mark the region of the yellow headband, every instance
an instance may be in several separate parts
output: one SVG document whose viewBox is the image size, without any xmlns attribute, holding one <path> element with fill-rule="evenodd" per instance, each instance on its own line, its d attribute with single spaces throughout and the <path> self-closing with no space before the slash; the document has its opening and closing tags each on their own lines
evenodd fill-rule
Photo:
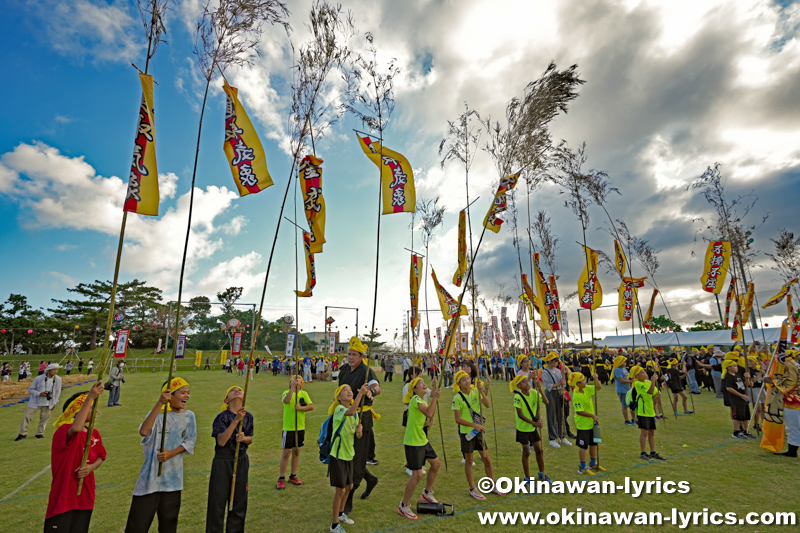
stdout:
<svg viewBox="0 0 800 533">
<path fill-rule="evenodd" d="M 522 364 L 527 357 L 526 355 L 522 354 L 517 357 L 516 362 L 518 367 L 521 367 Z"/>
<path fill-rule="evenodd" d="M 298 374 L 299 375 L 293 376 L 295 377 L 299 380 L 298 391 L 301 390 L 304 383 L 303 377 Z"/>
<path fill-rule="evenodd" d="M 366 351 L 366 347 L 362 344 L 359 338 L 353 335 L 350 340 L 349 348 L 358 352 L 363 355 Z"/>
<path fill-rule="evenodd" d="M 67 424 L 71 425 L 74 421 L 74 419 L 88 397 L 88 393 L 84 393 L 73 400 L 53 425 L 57 427 Z"/>
<path fill-rule="evenodd" d="M 678 365 L 678 359 L 674 358 L 668 361 L 668 367 L 666 368 L 670 369 Z"/>
<path fill-rule="evenodd" d="M 328 410 L 328 415 L 333 415 L 336 409 L 336 407 L 340 405 L 338 398 L 339 395 L 345 387 L 351 388 L 347 383 L 343 385 L 339 386 L 336 390 L 334 394 L 334 401 Z M 351 398 L 351 406 L 353 401 Z"/>
<path fill-rule="evenodd" d="M 568 382 L 570 387 L 575 387 L 580 381 L 584 379 L 584 377 L 582 373 L 574 372 L 570 374 Z"/>
<path fill-rule="evenodd" d="M 628 359 L 624 356 L 620 355 L 616 357 L 615 357 L 613 361 L 613 369 L 617 369 L 616 368 L 624 365 L 627 360 Z"/>
<path fill-rule="evenodd" d="M 462 370 L 458 372 L 457 372 L 454 377 L 453 389 L 456 393 L 460 392 L 460 388 L 459 384 L 460 380 L 464 377 L 469 377 L 470 375 L 466 371 Z"/>
<path fill-rule="evenodd" d="M 519 384 L 528 377 L 524 374 L 519 374 L 513 379 L 512 380 L 509 385 L 509 389 L 513 394 L 514 388 L 518 388 Z"/>
<path fill-rule="evenodd" d="M 733 360 L 724 360 L 722 364 L 722 377 L 726 376 L 727 370 L 730 366 L 737 365 L 737 361 Z"/>
<path fill-rule="evenodd" d="M 647 367 L 654 367 L 656 366 L 654 361 L 647 361 L 646 364 Z"/>
<path fill-rule="evenodd" d="M 558 359 L 558 354 L 555 352 L 550 352 L 541 360 L 544 362 L 548 362 L 554 359 Z"/>
<path fill-rule="evenodd" d="M 187 382 L 182 378 L 178 377 L 174 377 L 169 383 L 164 385 L 161 390 L 164 392 L 168 391 L 172 393 L 185 386 L 188 386 L 188 382 Z M 164 407 L 164 413 L 168 412 L 172 410 L 171 406 L 169 402 L 167 402 Z"/>
<path fill-rule="evenodd" d="M 741 352 L 743 348 L 742 347 L 741 345 L 738 345 L 734 347 L 734 350 L 738 352 Z"/>
<path fill-rule="evenodd" d="M 638 376 L 642 369 L 642 367 L 638 365 L 636 365 L 630 370 L 629 374 L 629 378 L 632 379 L 638 379 Z"/>
<path fill-rule="evenodd" d="M 414 389 L 422 377 L 415 377 L 409 384 L 408 390 L 403 399 L 404 404 L 408 405 L 415 394 Z"/>
<path fill-rule="evenodd" d="M 225 393 L 223 397 L 223 402 L 221 407 L 221 411 L 224 411 L 228 409 L 228 404 L 226 401 L 229 393 L 234 389 L 237 389 L 244 390 L 240 387 L 235 385 L 231 387 L 225 392 Z"/>
</svg>

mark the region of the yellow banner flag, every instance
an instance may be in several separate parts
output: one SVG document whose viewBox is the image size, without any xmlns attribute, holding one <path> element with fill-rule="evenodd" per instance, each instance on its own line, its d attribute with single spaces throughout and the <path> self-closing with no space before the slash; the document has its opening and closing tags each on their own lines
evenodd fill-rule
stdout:
<svg viewBox="0 0 800 533">
<path fill-rule="evenodd" d="M 746 323 L 751 313 L 752 308 L 754 301 L 754 284 L 752 281 L 748 283 L 748 289 L 743 301 L 741 315 L 743 323 Z"/>
<path fill-rule="evenodd" d="M 737 304 L 736 311 L 734 314 L 734 319 L 731 331 L 731 339 L 734 341 L 742 341 L 744 337 L 742 323 L 742 312 L 744 297 L 738 295 L 735 285 L 733 298 Z"/>
<path fill-rule="evenodd" d="M 729 266 L 731 251 L 731 243 L 726 241 L 711 241 L 708 246 L 703 265 L 703 273 L 701 277 L 701 282 L 703 290 L 710 293 L 719 294 L 722 290 Z"/>
<path fill-rule="evenodd" d="M 274 185 L 267 168 L 266 155 L 256 132 L 245 110 L 238 99 L 238 89 L 230 87 L 225 80 L 223 88 L 227 96 L 225 120 L 224 151 L 240 196 L 258 192 Z"/>
<path fill-rule="evenodd" d="M 528 281 L 526 274 L 522 274 L 521 277 L 525 296 L 527 297 L 530 306 L 531 306 L 537 311 L 539 311 L 538 305 L 536 301 L 536 297 L 530 284 Z M 530 319 L 533 320 L 534 318 L 532 309 L 530 312 Z M 522 299 L 522 295 L 520 298 Z"/>
<path fill-rule="evenodd" d="M 529 317 L 530 321 L 535 319 L 533 306 L 533 302 L 529 297 L 527 293 L 523 292 L 519 297 L 519 298 L 526 306 L 528 310 Z"/>
<path fill-rule="evenodd" d="M 614 241 L 615 257 L 615 266 L 620 276 L 620 277 L 624 277 L 626 270 L 626 258 L 621 246 L 617 240 Z"/>
<path fill-rule="evenodd" d="M 303 243 L 306 254 L 307 280 L 305 291 L 295 291 L 298 297 L 309 297 L 313 296 L 312 291 L 316 284 L 316 280 L 314 255 L 311 251 L 311 236 L 309 232 L 303 231 Z"/>
<path fill-rule="evenodd" d="M 766 308 L 779 303 L 788 295 L 791 297 L 789 293 L 792 287 L 799 279 L 795 278 L 783 285 L 779 292 L 768 300 L 763 306 L 762 304 L 762 309 L 766 309 Z"/>
<path fill-rule="evenodd" d="M 598 256 L 597 252 L 590 248 L 584 246 L 585 259 L 584 268 L 578 282 L 579 301 L 582 308 L 587 309 L 595 310 L 602 304 L 602 288 L 597 277 Z"/>
<path fill-rule="evenodd" d="M 725 313 L 724 320 L 724 327 L 727 329 L 729 325 L 730 308 L 735 296 L 735 286 L 737 278 L 733 276 L 730 281 L 729 287 L 727 292 L 726 301 Z"/>
<path fill-rule="evenodd" d="M 466 257 L 467 253 L 466 232 L 466 210 L 462 210 L 459 215 L 458 238 L 458 266 L 453 278 L 453 283 L 458 287 L 460 287 L 464 276 L 467 271 L 467 261 Z"/>
<path fill-rule="evenodd" d="M 659 292 L 659 291 L 655 288 L 651 297 L 650 304 L 644 320 L 644 325 L 643 323 L 644 328 L 648 330 L 652 328 L 653 316 L 654 306 L 656 298 Z"/>
<path fill-rule="evenodd" d="M 326 241 L 325 236 L 326 209 L 322 188 L 322 172 L 321 165 L 324 161 L 312 155 L 307 155 L 302 159 L 299 169 L 299 176 L 303 197 L 305 214 L 309 225 L 311 237 L 311 252 L 316 254 L 323 252 L 323 245 Z"/>
<path fill-rule="evenodd" d="M 224 367 L 225 363 L 226 363 L 228 353 L 227 350 L 221 350 L 220 355 L 220 365 Z"/>
<path fill-rule="evenodd" d="M 504 221 L 497 216 L 507 210 L 506 192 L 513 189 L 517 184 L 519 177 L 519 172 L 501 179 L 492 203 L 483 223 L 484 227 L 496 233 L 499 232 L 500 228 Z"/>
<path fill-rule="evenodd" d="M 545 278 L 539 266 L 539 253 L 533 253 L 533 271 L 535 292 L 535 300 L 537 309 L 542 316 L 546 315 L 548 311 L 546 303 L 549 291 Z M 542 321 L 547 324 L 543 327 L 546 329 L 551 329 L 549 321 Z"/>
<path fill-rule="evenodd" d="M 196 353 L 195 362 L 194 366 L 199 367 L 201 364 L 202 357 L 203 353 L 202 350 L 196 350 Z"/>
<path fill-rule="evenodd" d="M 402 154 L 381 146 L 380 142 L 367 136 L 362 137 L 357 135 L 361 148 L 367 156 L 381 171 L 382 188 L 381 193 L 383 206 L 382 214 L 388 214 L 406 212 L 415 212 L 416 198 L 412 167 L 406 158 Z"/>
<path fill-rule="evenodd" d="M 158 175 L 156 157 L 156 140 L 155 136 L 153 79 L 150 75 L 139 73 L 143 94 L 140 107 L 132 161 L 127 192 L 123 210 L 144 215 L 157 216 L 159 204 Z"/>
<path fill-rule="evenodd" d="M 441 310 L 446 321 L 454 317 L 465 315 L 469 315 L 466 306 L 462 304 L 459 311 L 458 303 L 438 281 L 434 270 L 431 267 L 432 278 L 436 288 Z"/>
<path fill-rule="evenodd" d="M 793 316 L 794 310 L 792 302 L 792 294 L 790 293 L 791 294 L 787 294 L 786 299 L 787 297 L 787 312 L 789 317 Z"/>
<path fill-rule="evenodd" d="M 423 259 L 422 257 L 412 253 L 411 257 L 410 280 L 411 319 L 411 330 L 415 329 L 417 326 L 419 317 L 418 314 L 419 296 L 420 276 L 423 266 Z"/>
<path fill-rule="evenodd" d="M 642 287 L 647 277 L 641 278 L 636 278 L 626 277 L 622 279 L 619 289 L 618 310 L 619 321 L 630 321 L 633 317 L 633 311 L 638 300 L 638 288 Z"/>
</svg>

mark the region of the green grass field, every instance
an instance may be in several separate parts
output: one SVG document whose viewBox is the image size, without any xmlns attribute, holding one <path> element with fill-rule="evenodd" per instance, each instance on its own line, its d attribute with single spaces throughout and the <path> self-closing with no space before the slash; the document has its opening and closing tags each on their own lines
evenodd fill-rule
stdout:
<svg viewBox="0 0 800 533">
<path fill-rule="evenodd" d="M 611 385 L 599 393 L 602 434 L 601 461 L 609 472 L 590 478 L 624 483 L 625 475 L 637 480 L 690 481 L 690 494 L 654 495 L 526 495 L 491 496 L 483 503 L 469 498 L 450 404 L 453 389 L 444 390 L 441 401 L 445 449 L 440 441 L 438 425 L 431 429 L 432 443 L 441 458 L 446 451 L 449 472 L 442 468 L 434 489 L 438 500 L 455 504 L 456 517 L 442 519 L 423 516 L 410 522 L 395 512 L 408 478 L 403 468 L 401 379 L 391 383 L 382 383 L 383 391 L 374 404 L 383 418 L 375 424 L 378 465 L 370 468 L 381 480 L 370 499 L 356 502 L 348 532 L 415 530 L 434 527 L 439 531 L 471 531 L 480 527 L 477 511 L 560 511 L 562 507 L 592 511 L 659 511 L 670 514 L 673 506 L 684 512 L 704 510 L 730 512 L 797 511 L 797 460 L 776 457 L 759 448 L 758 441 L 733 440 L 726 407 L 709 392 L 695 397 L 696 415 L 667 419 L 667 430 L 659 422 L 656 449 L 669 460 L 660 463 L 639 460 L 638 428 L 623 426 L 618 401 Z M 247 526 L 249 531 L 328 531 L 333 490 L 317 457 L 316 436 L 336 386 L 330 382 L 306 384 L 306 388 L 317 408 L 307 416 L 306 447 L 302 450 L 299 476 L 306 485 L 276 492 L 281 426 L 281 394 L 287 387 L 288 377 L 259 373 L 251 384 L 247 408 L 255 417 L 256 429 L 250 452 L 251 469 Z M 121 393 L 121 407 L 108 409 L 102 396 L 97 426 L 103 437 L 109 460 L 95 473 L 98 489 L 91 531 L 122 531 L 142 459 L 137 428 L 155 402 L 167 372 L 140 371 L 128 376 Z M 51 424 L 44 438 L 14 442 L 25 405 L 0 408 L 0 472 L 0 510 L 4 531 L 30 532 L 42 529 L 50 483 L 49 470 L 39 475 L 50 463 Z M 195 454 L 184 458 L 185 478 L 179 531 L 204 532 L 209 472 L 214 450 L 210 427 L 227 388 L 244 380 L 223 372 L 181 370 L 179 374 L 190 383 L 192 395 L 188 407 L 196 414 L 199 434 Z M 492 385 L 495 419 L 489 414 L 489 443 L 497 476 L 522 477 L 519 445 L 515 444 L 512 398 L 504 381 Z M 555 480 L 577 480 L 577 446 L 554 449 L 545 445 L 546 471 Z M 725 526 L 729 531 L 771 531 L 769 526 Z M 603 528 L 612 531 L 641 531 L 641 526 Z M 89 385 L 64 389 L 62 400 Z M 691 526 L 694 531 L 720 530 L 710 526 Z M 483 470 L 476 453 L 476 482 Z M 784 504 L 775 494 L 793 494 Z M 798 525 L 779 529 L 797 532 Z M 499 453 L 495 455 L 495 434 Z"/>
</svg>

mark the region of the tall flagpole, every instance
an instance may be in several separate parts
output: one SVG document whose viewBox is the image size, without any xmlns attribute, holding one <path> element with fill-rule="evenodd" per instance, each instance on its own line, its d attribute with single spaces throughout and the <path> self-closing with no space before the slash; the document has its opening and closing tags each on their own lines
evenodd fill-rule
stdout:
<svg viewBox="0 0 800 533">
<path fill-rule="evenodd" d="M 113 320 L 121 259 L 128 212 L 123 209 L 123 213 L 117 251 L 111 292 L 109 302 L 109 311 L 106 326 L 101 361 L 97 375 L 96 382 L 102 382 L 108 357 L 109 341 Z M 94 398 L 92 406 L 88 428 L 88 437 L 85 443 L 80 466 L 84 467 L 87 463 L 92 441 L 92 436 L 95 423 L 98 404 L 98 398 Z M 148 72 L 154 34 L 154 29 L 157 19 L 157 6 L 152 6 L 150 30 L 148 37 L 148 45 L 144 75 Z M 81 495 L 84 478 L 78 480 L 77 495 Z"/>
</svg>

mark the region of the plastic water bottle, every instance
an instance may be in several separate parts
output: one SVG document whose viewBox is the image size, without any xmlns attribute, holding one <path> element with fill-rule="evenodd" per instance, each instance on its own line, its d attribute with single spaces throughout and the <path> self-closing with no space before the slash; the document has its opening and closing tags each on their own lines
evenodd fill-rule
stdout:
<svg viewBox="0 0 800 533">
<path fill-rule="evenodd" d="M 466 440 L 470 441 L 475 438 L 478 434 L 480 432 L 476 429 L 473 429 L 473 430 L 465 436 Z"/>
</svg>

